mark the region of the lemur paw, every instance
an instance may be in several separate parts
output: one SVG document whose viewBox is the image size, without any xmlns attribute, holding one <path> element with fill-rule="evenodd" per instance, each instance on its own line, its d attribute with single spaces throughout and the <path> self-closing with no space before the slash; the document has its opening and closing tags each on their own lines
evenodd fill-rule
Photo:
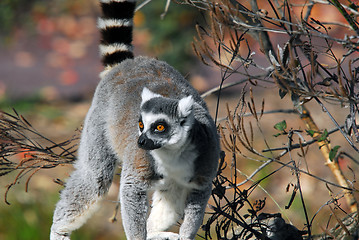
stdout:
<svg viewBox="0 0 359 240">
<path fill-rule="evenodd" d="M 147 240 L 179 240 L 180 238 L 179 234 L 174 233 L 170 232 L 155 232 L 157 233 L 152 233 L 148 234 Z"/>
</svg>

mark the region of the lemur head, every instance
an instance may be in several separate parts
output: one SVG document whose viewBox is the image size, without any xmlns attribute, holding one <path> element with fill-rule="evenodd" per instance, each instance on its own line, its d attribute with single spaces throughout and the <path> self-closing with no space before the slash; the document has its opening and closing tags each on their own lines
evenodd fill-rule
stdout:
<svg viewBox="0 0 359 240">
<path fill-rule="evenodd" d="M 161 148 L 174 149 L 180 149 L 187 140 L 194 119 L 192 110 L 194 103 L 192 96 L 185 97 L 179 100 L 166 98 L 158 94 L 152 92 L 145 87 L 143 90 L 141 97 L 142 97 L 141 108 L 139 122 L 139 133 L 138 146 L 146 150 L 152 150 Z"/>
</svg>

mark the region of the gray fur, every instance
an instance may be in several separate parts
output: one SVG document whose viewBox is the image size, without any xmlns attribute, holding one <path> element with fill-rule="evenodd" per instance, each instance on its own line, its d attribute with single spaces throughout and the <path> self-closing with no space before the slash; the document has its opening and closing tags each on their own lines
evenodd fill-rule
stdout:
<svg viewBox="0 0 359 240">
<path fill-rule="evenodd" d="M 68 239 L 72 231 L 80 227 L 86 220 L 97 204 L 107 192 L 111 184 L 115 169 L 118 164 L 122 165 L 119 199 L 121 203 L 121 214 L 127 239 L 193 239 L 202 223 L 205 208 L 211 192 L 211 181 L 216 175 L 219 153 L 219 143 L 216 127 L 207 110 L 206 105 L 199 95 L 177 71 L 164 62 L 145 57 L 139 57 L 132 59 L 128 59 L 119 64 L 103 75 L 95 93 L 92 104 L 85 120 L 78 156 L 74 171 L 69 178 L 56 206 L 51 231 L 51 240 Z M 139 137 L 138 120 L 143 112 L 151 112 L 160 113 L 162 108 L 163 113 L 175 119 L 179 100 L 191 95 L 195 102 L 191 111 L 193 117 L 187 139 L 179 149 L 173 150 L 163 147 L 149 152 L 138 147 L 137 142 Z M 179 234 L 165 233 L 166 229 L 159 229 L 155 222 L 160 222 L 170 216 L 174 223 L 183 216 L 183 221 Z M 151 107 L 144 104 L 141 109 L 141 93 L 145 87 L 157 94 L 163 95 L 152 100 Z M 147 194 L 151 191 L 155 191 L 152 208 L 158 212 L 146 222 L 149 210 Z M 172 171 L 180 171 L 188 167 L 193 172 L 185 177 L 175 175 Z M 162 214 L 158 213 L 167 208 L 170 201 L 176 201 L 176 208 L 170 208 Z M 176 193 L 180 197 L 175 197 L 171 193 Z M 152 219 L 160 215 L 160 219 Z"/>
<path fill-rule="evenodd" d="M 144 103 L 141 107 L 141 111 L 146 112 L 152 112 L 156 114 L 163 113 L 172 117 L 178 116 L 177 115 L 178 101 L 179 100 L 160 97 L 156 97 L 149 100 Z"/>
</svg>

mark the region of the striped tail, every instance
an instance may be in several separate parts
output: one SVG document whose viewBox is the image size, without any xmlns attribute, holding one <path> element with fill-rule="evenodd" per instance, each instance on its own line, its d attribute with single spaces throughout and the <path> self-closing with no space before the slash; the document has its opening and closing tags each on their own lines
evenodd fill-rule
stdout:
<svg viewBox="0 0 359 240">
<path fill-rule="evenodd" d="M 99 46 L 103 64 L 106 67 L 110 67 L 121 62 L 126 59 L 132 58 L 134 57 L 133 52 L 132 40 L 133 20 L 134 12 L 135 10 L 136 0 L 100 0 L 103 15 L 98 21 L 98 28 L 100 29 L 101 37 L 102 37 L 101 42 Z"/>
</svg>

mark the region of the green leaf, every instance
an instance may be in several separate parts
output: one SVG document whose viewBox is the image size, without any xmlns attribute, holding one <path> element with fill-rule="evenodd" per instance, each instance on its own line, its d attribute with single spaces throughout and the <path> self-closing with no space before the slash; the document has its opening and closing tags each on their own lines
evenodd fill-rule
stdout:
<svg viewBox="0 0 359 240">
<path fill-rule="evenodd" d="M 318 140 L 318 142 L 320 142 L 326 140 L 328 136 L 328 132 L 326 128 L 323 133 Z"/>
<path fill-rule="evenodd" d="M 315 131 L 313 130 L 306 130 L 307 134 L 312 137 L 314 136 Z"/>
<path fill-rule="evenodd" d="M 332 162 L 333 160 L 337 154 L 338 150 L 338 149 L 341 147 L 337 145 L 331 149 L 329 154 L 329 158 Z"/>
<path fill-rule="evenodd" d="M 280 131 L 285 131 L 285 130 L 287 127 L 286 121 L 284 120 L 280 122 L 279 122 L 274 125 L 274 128 Z"/>
</svg>

